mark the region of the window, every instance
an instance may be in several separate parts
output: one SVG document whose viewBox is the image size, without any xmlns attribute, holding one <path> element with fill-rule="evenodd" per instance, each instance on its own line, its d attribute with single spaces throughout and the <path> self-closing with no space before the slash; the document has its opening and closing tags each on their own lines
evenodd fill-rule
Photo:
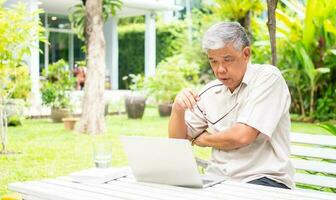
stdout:
<svg viewBox="0 0 336 200">
<path fill-rule="evenodd" d="M 45 13 L 40 15 L 40 19 L 43 25 L 46 29 L 49 44 L 45 44 L 40 42 L 39 46 L 41 50 L 40 57 L 40 74 L 43 69 L 47 67 L 49 63 L 54 63 L 61 59 L 65 60 L 69 65 L 69 70 L 74 66 L 75 62 L 80 61 L 85 59 L 85 54 L 83 50 L 84 42 L 79 39 L 75 33 L 71 30 L 71 26 L 68 17 L 64 15 Z"/>
</svg>

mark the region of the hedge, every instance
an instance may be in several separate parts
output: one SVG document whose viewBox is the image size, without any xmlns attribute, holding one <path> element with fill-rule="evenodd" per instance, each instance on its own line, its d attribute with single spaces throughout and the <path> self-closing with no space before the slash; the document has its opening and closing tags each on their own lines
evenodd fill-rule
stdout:
<svg viewBox="0 0 336 200">
<path fill-rule="evenodd" d="M 122 80 L 123 76 L 133 73 L 133 74 L 144 73 L 144 60 L 145 46 L 144 48 L 145 40 L 144 42 L 145 34 L 145 24 L 133 24 L 131 25 L 123 26 L 118 28 L 119 46 L 119 89 L 125 89 L 125 84 Z M 182 45 L 186 42 L 185 34 L 186 26 L 180 23 L 174 23 L 169 25 L 158 24 L 156 30 L 156 65 L 165 58 L 176 54 L 180 53 L 182 49 Z"/>
</svg>

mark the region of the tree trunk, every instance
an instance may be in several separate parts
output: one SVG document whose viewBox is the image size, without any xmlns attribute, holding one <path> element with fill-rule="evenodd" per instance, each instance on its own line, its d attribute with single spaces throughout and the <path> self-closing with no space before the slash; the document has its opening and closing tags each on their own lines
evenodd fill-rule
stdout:
<svg viewBox="0 0 336 200">
<path fill-rule="evenodd" d="M 268 19 L 267 24 L 269 32 L 271 48 L 272 56 L 272 65 L 276 66 L 277 62 L 276 45 L 276 24 L 275 11 L 277 6 L 278 0 L 267 0 L 267 7 Z"/>
<path fill-rule="evenodd" d="M 104 104 L 104 100 L 103 98 L 104 94 L 105 70 L 105 42 L 103 32 L 103 27 L 102 6 L 103 0 L 86 0 L 85 6 L 86 22 L 85 32 L 86 34 L 87 56 L 87 69 L 85 85 L 84 90 L 84 94 L 82 111 L 82 115 L 78 125 L 77 130 L 82 133 L 99 134 L 105 132 Z"/>
<path fill-rule="evenodd" d="M 296 87 L 298 92 L 300 105 L 301 114 L 302 116 L 306 116 L 305 110 L 304 107 L 304 103 L 302 95 L 302 93 L 299 86 Z"/>
<path fill-rule="evenodd" d="M 0 114 L 1 137 L 1 145 L 2 147 L 0 153 L 2 154 L 6 154 L 7 152 L 7 145 L 8 141 L 7 134 L 7 117 L 6 113 L 5 102 L 4 98 L 1 97 Z"/>
<path fill-rule="evenodd" d="M 239 19 L 238 21 L 245 29 L 250 40 L 251 41 L 252 41 L 252 37 L 251 24 L 251 10 L 247 11 L 244 17 Z"/>
<path fill-rule="evenodd" d="M 314 100 L 315 86 L 311 86 L 310 97 L 310 102 L 309 117 L 312 118 L 313 118 L 314 108 L 315 101 Z"/>
</svg>

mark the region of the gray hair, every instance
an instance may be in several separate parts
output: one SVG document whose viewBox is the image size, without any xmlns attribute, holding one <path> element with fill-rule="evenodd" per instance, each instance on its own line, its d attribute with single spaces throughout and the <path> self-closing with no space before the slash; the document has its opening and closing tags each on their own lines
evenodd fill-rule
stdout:
<svg viewBox="0 0 336 200">
<path fill-rule="evenodd" d="M 232 43 L 233 47 L 238 51 L 240 51 L 247 46 L 250 46 L 250 42 L 248 37 L 244 29 L 239 23 L 235 22 L 221 22 L 211 26 L 205 33 L 203 38 L 202 45 L 203 50 L 206 52 L 211 49 L 217 49 L 222 48 L 226 45 L 230 43 Z"/>
</svg>

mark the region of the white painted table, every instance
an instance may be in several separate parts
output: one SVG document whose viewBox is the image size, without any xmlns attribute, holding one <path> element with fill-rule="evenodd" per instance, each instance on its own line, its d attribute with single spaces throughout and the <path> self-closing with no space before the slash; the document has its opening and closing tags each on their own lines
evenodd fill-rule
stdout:
<svg viewBox="0 0 336 200">
<path fill-rule="evenodd" d="M 172 199 L 189 200 L 209 200 L 213 199 L 238 200 L 271 200 L 275 199 L 280 200 L 336 200 L 336 194 L 317 192 L 305 190 L 289 190 L 262 186 L 243 183 L 240 183 L 227 181 L 209 188 L 201 189 L 196 189 L 140 182 L 136 182 L 132 176 L 125 177 L 103 184 L 76 183 L 71 181 L 68 177 L 62 177 L 55 179 L 15 183 L 9 185 L 10 190 L 18 192 L 22 194 L 25 200 L 115 200 L 119 199 L 164 200 Z"/>
</svg>

